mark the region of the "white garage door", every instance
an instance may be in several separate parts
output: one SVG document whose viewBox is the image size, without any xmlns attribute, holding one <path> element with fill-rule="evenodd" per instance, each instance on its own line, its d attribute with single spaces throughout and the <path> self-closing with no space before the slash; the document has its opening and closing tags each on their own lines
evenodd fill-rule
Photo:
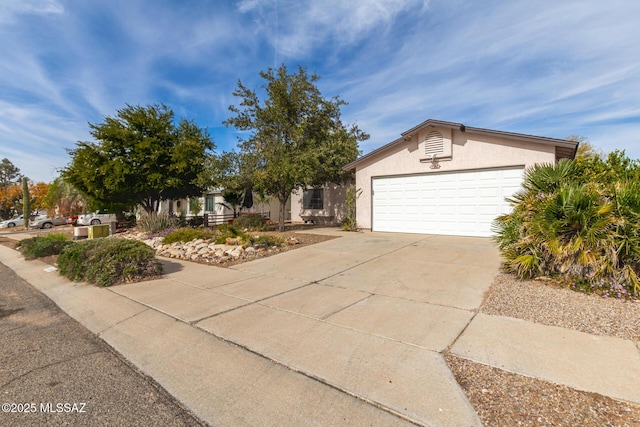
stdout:
<svg viewBox="0 0 640 427">
<path fill-rule="evenodd" d="M 492 221 L 499 215 L 510 212 L 511 206 L 505 199 L 519 190 L 523 180 L 523 167 L 516 168 L 492 169 L 458 172 L 449 172 L 415 175 L 374 178 L 372 183 L 373 195 L 373 230 L 378 231 L 490 237 Z"/>
</svg>

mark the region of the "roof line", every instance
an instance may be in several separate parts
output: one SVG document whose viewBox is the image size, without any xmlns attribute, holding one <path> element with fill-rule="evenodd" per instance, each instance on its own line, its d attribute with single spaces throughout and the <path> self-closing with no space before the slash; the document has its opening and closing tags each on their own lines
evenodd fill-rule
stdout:
<svg viewBox="0 0 640 427">
<path fill-rule="evenodd" d="M 357 164 L 402 142 L 407 141 L 411 138 L 421 129 L 427 126 L 436 126 L 459 130 L 466 133 L 482 134 L 494 136 L 507 137 L 518 140 L 525 141 L 534 142 L 566 148 L 573 149 L 573 155 L 574 157 L 578 146 L 578 142 L 561 139 L 537 136 L 525 134 L 472 127 L 467 127 L 463 124 L 459 123 L 429 119 L 406 131 L 401 133 L 402 137 L 395 140 L 376 149 L 348 164 L 342 168 L 346 171 L 353 170 Z"/>
</svg>

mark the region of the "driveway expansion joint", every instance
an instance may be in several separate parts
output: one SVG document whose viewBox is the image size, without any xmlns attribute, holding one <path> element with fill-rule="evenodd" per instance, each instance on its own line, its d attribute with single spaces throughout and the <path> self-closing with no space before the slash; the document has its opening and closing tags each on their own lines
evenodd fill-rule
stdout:
<svg viewBox="0 0 640 427">
<path fill-rule="evenodd" d="M 221 341 L 234 346 L 277 365 L 281 366 L 289 370 L 351 397 L 356 399 L 403 420 L 420 427 L 428 427 L 428 425 L 420 422 L 394 410 L 383 404 L 374 400 L 368 399 L 343 388 L 326 380 L 321 377 L 312 374 L 304 370 L 295 367 L 268 356 L 260 352 L 256 351 L 245 345 L 236 342 L 204 329 L 194 324 L 193 326 L 205 333 L 212 336 Z"/>
<path fill-rule="evenodd" d="M 325 315 L 325 316 L 321 317 L 320 320 L 325 320 L 334 315 L 348 309 L 353 306 L 358 304 L 372 297 L 374 294 L 368 293 L 370 294 L 364 297 L 359 300 L 345 306 Z M 320 286 L 324 286 L 326 285 L 322 285 Z"/>
</svg>

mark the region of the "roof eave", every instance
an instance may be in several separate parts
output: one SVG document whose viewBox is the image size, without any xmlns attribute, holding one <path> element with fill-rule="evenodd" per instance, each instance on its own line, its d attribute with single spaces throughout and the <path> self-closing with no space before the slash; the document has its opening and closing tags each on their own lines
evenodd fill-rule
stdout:
<svg viewBox="0 0 640 427">
<path fill-rule="evenodd" d="M 343 171 L 351 171 L 355 169 L 358 164 L 402 142 L 408 141 L 420 130 L 428 126 L 436 126 L 459 130 L 463 132 L 510 138 L 516 140 L 539 143 L 573 150 L 573 154 L 572 158 L 574 158 L 577 151 L 578 143 L 574 141 L 523 134 L 510 132 L 493 130 L 481 128 L 467 127 L 463 124 L 459 123 L 428 119 L 420 124 L 402 133 L 402 137 L 380 147 L 348 164 L 343 167 Z"/>
</svg>

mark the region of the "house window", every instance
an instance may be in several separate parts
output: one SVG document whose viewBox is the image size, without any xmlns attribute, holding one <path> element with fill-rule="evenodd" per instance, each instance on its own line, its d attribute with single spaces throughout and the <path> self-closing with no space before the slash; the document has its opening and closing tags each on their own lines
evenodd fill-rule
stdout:
<svg viewBox="0 0 640 427">
<path fill-rule="evenodd" d="M 303 190 L 303 209 L 323 209 L 323 205 L 324 191 L 322 188 L 318 188 L 314 189 L 307 189 Z"/>
<path fill-rule="evenodd" d="M 215 196 L 213 195 L 209 195 L 205 196 L 205 211 L 208 212 L 213 212 L 215 209 Z"/>
<path fill-rule="evenodd" d="M 425 154 L 430 157 L 434 154 L 442 154 L 444 151 L 444 142 L 442 133 L 436 131 L 432 131 L 426 136 L 425 141 Z"/>
</svg>

